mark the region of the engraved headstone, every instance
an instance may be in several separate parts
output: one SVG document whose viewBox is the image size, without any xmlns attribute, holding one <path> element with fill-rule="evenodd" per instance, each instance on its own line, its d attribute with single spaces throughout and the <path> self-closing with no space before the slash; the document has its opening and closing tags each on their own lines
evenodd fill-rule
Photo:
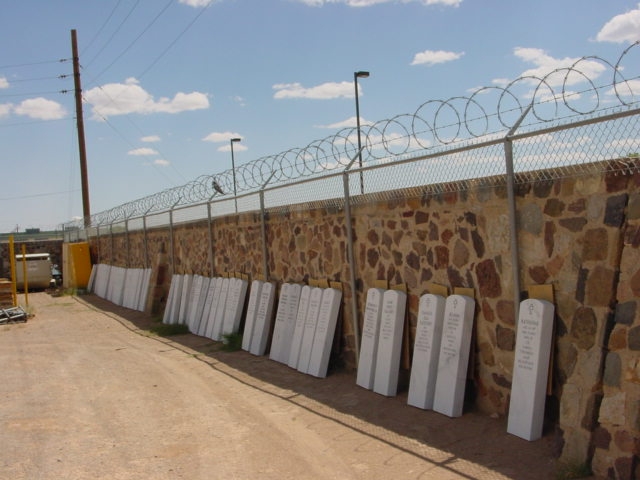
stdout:
<svg viewBox="0 0 640 480">
<path fill-rule="evenodd" d="M 507 432 L 530 441 L 539 439 L 542 435 L 548 371 L 552 340 L 554 311 L 553 303 L 543 300 L 529 299 L 521 302 L 520 306 L 515 349 L 515 357 Z"/>
<path fill-rule="evenodd" d="M 267 347 L 271 326 L 272 315 L 275 296 L 275 288 L 271 282 L 265 282 L 262 286 L 260 294 L 260 299 L 253 331 L 250 352 L 255 355 L 264 355 Z"/>
<path fill-rule="evenodd" d="M 285 322 L 280 343 L 280 352 L 278 361 L 287 364 L 289 359 L 296 322 L 302 286 L 298 284 L 290 284 L 289 287 L 288 301 L 286 306 L 285 317 Z"/>
<path fill-rule="evenodd" d="M 166 324 L 172 323 L 170 321 L 170 314 L 173 302 L 175 301 L 174 299 L 176 287 L 176 276 L 174 275 L 171 279 L 169 291 L 167 296 L 167 300 L 165 305 L 165 309 L 163 315 L 163 323 Z"/>
<path fill-rule="evenodd" d="M 218 299 L 214 320 L 212 335 L 212 339 L 218 341 L 222 341 L 222 336 L 224 324 L 224 316 L 229 294 L 230 279 L 226 277 L 222 279 L 220 293 Z"/>
<path fill-rule="evenodd" d="M 276 361 L 282 362 L 282 351 L 288 325 L 287 320 L 287 316 L 289 312 L 290 297 L 292 292 L 289 289 L 295 285 L 284 283 L 281 287 L 277 310 L 274 322 L 274 326 L 270 351 L 269 358 Z"/>
<path fill-rule="evenodd" d="M 446 300 L 439 357 L 438 358 L 438 369 L 434 397 L 433 410 L 451 417 L 458 417 L 462 415 L 468 363 L 472 333 L 475 302 L 472 298 L 461 295 L 451 295 Z"/>
<path fill-rule="evenodd" d="M 375 364 L 377 353 L 380 322 L 384 290 L 377 288 L 370 288 L 367 292 L 367 296 L 364 317 L 361 343 L 357 371 L 356 384 L 370 390 L 373 388 L 375 372 Z"/>
<path fill-rule="evenodd" d="M 242 312 L 244 305 L 247 286 L 247 281 L 240 278 L 230 278 L 230 286 L 224 320 L 223 334 L 227 334 L 238 333 L 241 319 Z"/>
<path fill-rule="evenodd" d="M 300 348 L 300 352 L 297 366 L 297 370 L 301 372 L 306 373 L 308 370 L 311 354 L 311 350 L 313 343 L 320 307 L 322 297 L 323 289 L 315 286 L 311 291 L 309 299 L 309 305 L 307 311 L 302 339 Z"/>
<path fill-rule="evenodd" d="M 290 368 L 297 368 L 302 340 L 304 331 L 306 316 L 308 309 L 311 287 L 306 285 L 301 288 L 299 301 L 295 319 L 295 324 L 293 330 L 289 355 L 287 363 Z"/>
<path fill-rule="evenodd" d="M 387 396 L 394 396 L 397 392 L 397 388 L 399 373 L 406 305 L 406 293 L 398 290 L 386 290 L 383 297 L 378 347 L 377 351 L 373 390 L 377 393 Z"/>
<path fill-rule="evenodd" d="M 251 285 L 245 318 L 245 322 L 242 341 L 242 349 L 246 351 L 250 351 L 254 327 L 261 295 L 262 286 L 264 282 L 260 280 L 253 280 Z"/>
<path fill-rule="evenodd" d="M 148 297 L 150 280 L 151 279 L 152 269 L 148 268 L 143 270 L 143 278 L 139 295 L 137 307 L 137 311 L 144 311 L 145 309 Z"/>
<path fill-rule="evenodd" d="M 440 350 L 445 304 L 445 298 L 439 295 L 423 294 L 420 299 L 410 378 L 408 397 L 408 404 L 423 409 L 432 409 Z"/>
<path fill-rule="evenodd" d="M 181 297 L 180 309 L 179 314 L 178 323 L 182 324 L 186 324 L 189 307 L 189 302 L 191 294 L 191 289 L 193 278 L 193 276 L 185 274 L 183 278 Z"/>
<path fill-rule="evenodd" d="M 208 315 L 206 331 L 204 336 L 213 340 L 215 319 L 217 313 L 218 307 L 218 302 L 219 302 L 223 284 L 223 277 L 216 277 L 214 280 L 214 288 L 212 301 Z"/>
<path fill-rule="evenodd" d="M 188 301 L 189 302 L 188 311 L 186 318 L 186 323 L 188 327 L 190 332 L 194 332 L 195 317 L 196 317 L 201 290 L 203 281 L 203 277 L 199 275 L 194 275 L 192 278 L 192 283 Z"/>
<path fill-rule="evenodd" d="M 182 297 L 182 287 L 184 279 L 184 275 L 178 275 L 180 274 L 172 276 L 176 283 L 173 300 L 171 304 L 171 310 L 169 318 L 170 319 L 169 324 L 177 324 L 179 320 L 180 305 Z"/>
<path fill-rule="evenodd" d="M 208 295 L 210 280 L 208 277 L 200 276 L 200 287 L 198 296 L 198 300 L 196 304 L 195 312 L 193 315 L 193 320 L 191 328 L 192 333 L 197 334 L 200 330 L 200 326 L 203 324 L 204 310 L 205 305 Z"/>
<path fill-rule="evenodd" d="M 334 336 L 342 298 L 342 291 L 332 288 L 328 288 L 323 291 L 315 333 L 311 350 L 311 354 L 308 368 L 306 373 L 314 376 L 323 378 L 326 377 Z"/>
<path fill-rule="evenodd" d="M 200 324 L 199 323 L 197 334 L 200 336 L 206 336 L 206 334 L 211 308 L 214 298 L 215 282 L 216 278 L 209 278 L 207 284 L 206 298 L 204 304 Z"/>
</svg>

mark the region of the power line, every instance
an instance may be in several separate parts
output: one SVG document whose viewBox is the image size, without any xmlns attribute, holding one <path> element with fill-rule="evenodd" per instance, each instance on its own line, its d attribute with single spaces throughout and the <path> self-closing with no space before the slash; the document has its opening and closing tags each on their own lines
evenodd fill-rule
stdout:
<svg viewBox="0 0 640 480">
<path fill-rule="evenodd" d="M 36 198 L 43 197 L 60 195 L 64 195 L 77 192 L 80 190 L 78 188 L 73 190 L 63 191 L 43 193 L 38 194 L 26 195 L 10 197 L 0 198 L 0 201 L 7 201 L 23 199 Z"/>
<path fill-rule="evenodd" d="M 91 46 L 102 32 L 112 17 L 119 6 L 122 0 L 118 0 L 116 4 L 107 18 L 103 23 L 101 27 L 97 30 L 93 37 L 87 44 L 85 47 L 85 50 L 90 48 Z"/>
<path fill-rule="evenodd" d="M 0 69 L 15 68 L 22 67 L 39 65 L 57 63 L 61 63 L 69 61 L 71 59 L 57 59 L 59 60 L 42 61 L 38 62 L 24 63 L 20 64 L 0 65 Z"/>
</svg>

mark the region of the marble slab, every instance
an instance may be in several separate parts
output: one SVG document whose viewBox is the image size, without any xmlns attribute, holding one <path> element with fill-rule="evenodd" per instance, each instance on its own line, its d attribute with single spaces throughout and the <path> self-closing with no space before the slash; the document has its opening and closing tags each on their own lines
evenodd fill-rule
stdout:
<svg viewBox="0 0 640 480">
<path fill-rule="evenodd" d="M 297 368 L 305 325 L 311 291 L 311 287 L 307 285 L 301 287 L 300 295 L 296 317 L 292 335 L 291 343 L 287 365 L 292 368 L 296 369 Z"/>
<path fill-rule="evenodd" d="M 258 306 L 252 337 L 250 352 L 255 355 L 264 355 L 268 344 L 269 336 L 271 332 L 271 325 L 275 295 L 275 288 L 272 282 L 265 282 L 262 286 L 260 294 L 260 299 Z"/>
<path fill-rule="evenodd" d="M 248 302 L 242 341 L 242 349 L 246 351 L 250 350 L 257 313 L 261 295 L 262 286 L 264 282 L 260 280 L 254 280 L 251 284 Z"/>
<path fill-rule="evenodd" d="M 315 331 L 318 319 L 322 297 L 323 289 L 319 287 L 313 287 L 310 292 L 309 301 L 300 348 L 300 352 L 297 366 L 297 370 L 301 372 L 306 373 L 308 370 Z"/>
<path fill-rule="evenodd" d="M 311 354 L 307 374 L 322 378 L 326 377 L 336 327 L 342 299 L 342 291 L 332 288 L 328 288 L 323 290 L 319 313 L 311 350 Z"/>
</svg>

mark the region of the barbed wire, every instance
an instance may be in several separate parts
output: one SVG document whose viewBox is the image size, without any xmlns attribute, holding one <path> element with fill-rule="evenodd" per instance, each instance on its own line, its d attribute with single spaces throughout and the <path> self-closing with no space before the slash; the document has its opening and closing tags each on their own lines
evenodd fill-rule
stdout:
<svg viewBox="0 0 640 480">
<path fill-rule="evenodd" d="M 637 104 L 640 93 L 640 77 L 625 78 L 624 72 L 634 70 L 626 66 L 632 50 L 640 46 L 639 40 L 624 50 L 614 64 L 597 56 L 584 56 L 568 66 L 556 69 L 541 77 L 529 75 L 522 76 L 503 86 L 487 86 L 476 89 L 471 95 L 454 97 L 447 100 L 427 100 L 412 113 L 403 114 L 361 126 L 364 163 L 391 161 L 464 142 L 498 137 L 510 129 L 530 105 L 530 125 L 561 121 L 571 118 L 597 115 L 601 110 L 624 109 Z M 265 156 L 236 167 L 235 189 L 238 194 L 258 190 L 268 181 L 273 185 L 327 172 L 346 167 L 358 151 L 356 127 L 347 127 L 327 137 L 313 141 L 306 146 L 293 148 L 277 154 Z M 166 211 L 176 207 L 210 201 L 217 197 L 232 197 L 234 189 L 233 171 L 230 169 L 219 173 L 201 176 L 183 185 L 165 190 L 112 208 L 91 216 L 91 226 L 107 225 L 155 212 Z M 608 83 L 596 85 L 594 77 L 600 77 L 608 70 Z M 65 224 L 65 228 L 82 226 L 82 220 Z"/>
</svg>

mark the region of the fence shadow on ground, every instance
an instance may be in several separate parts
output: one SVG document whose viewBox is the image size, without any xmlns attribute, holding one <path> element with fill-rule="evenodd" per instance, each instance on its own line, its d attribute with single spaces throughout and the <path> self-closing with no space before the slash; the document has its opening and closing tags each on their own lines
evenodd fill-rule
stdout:
<svg viewBox="0 0 640 480">
<path fill-rule="evenodd" d="M 414 478 L 427 478 L 431 468 L 443 468 L 462 478 L 477 478 L 468 472 L 469 462 L 487 470 L 487 478 L 533 479 L 554 477 L 555 465 L 556 435 L 548 430 L 542 439 L 531 443 L 506 433 L 506 418 L 494 418 L 472 411 L 465 411 L 462 417 L 453 419 L 432 411 L 424 411 L 407 405 L 407 391 L 401 391 L 396 397 L 386 397 L 355 385 L 355 372 L 339 368 L 330 368 L 327 378 L 322 379 L 301 373 L 283 364 L 270 360 L 267 356 L 255 356 L 245 351 L 225 351 L 223 343 L 189 333 L 161 338 L 150 331 L 159 321 L 146 314 L 117 306 L 94 295 L 75 297 L 89 307 L 100 311 L 134 333 L 145 336 L 190 355 L 219 372 L 257 391 L 280 398 L 284 401 L 336 423 L 335 438 L 351 433 L 364 439 L 358 448 L 373 449 L 380 442 L 396 451 L 384 462 L 395 462 L 405 454 L 424 463 L 424 470 Z"/>
</svg>

